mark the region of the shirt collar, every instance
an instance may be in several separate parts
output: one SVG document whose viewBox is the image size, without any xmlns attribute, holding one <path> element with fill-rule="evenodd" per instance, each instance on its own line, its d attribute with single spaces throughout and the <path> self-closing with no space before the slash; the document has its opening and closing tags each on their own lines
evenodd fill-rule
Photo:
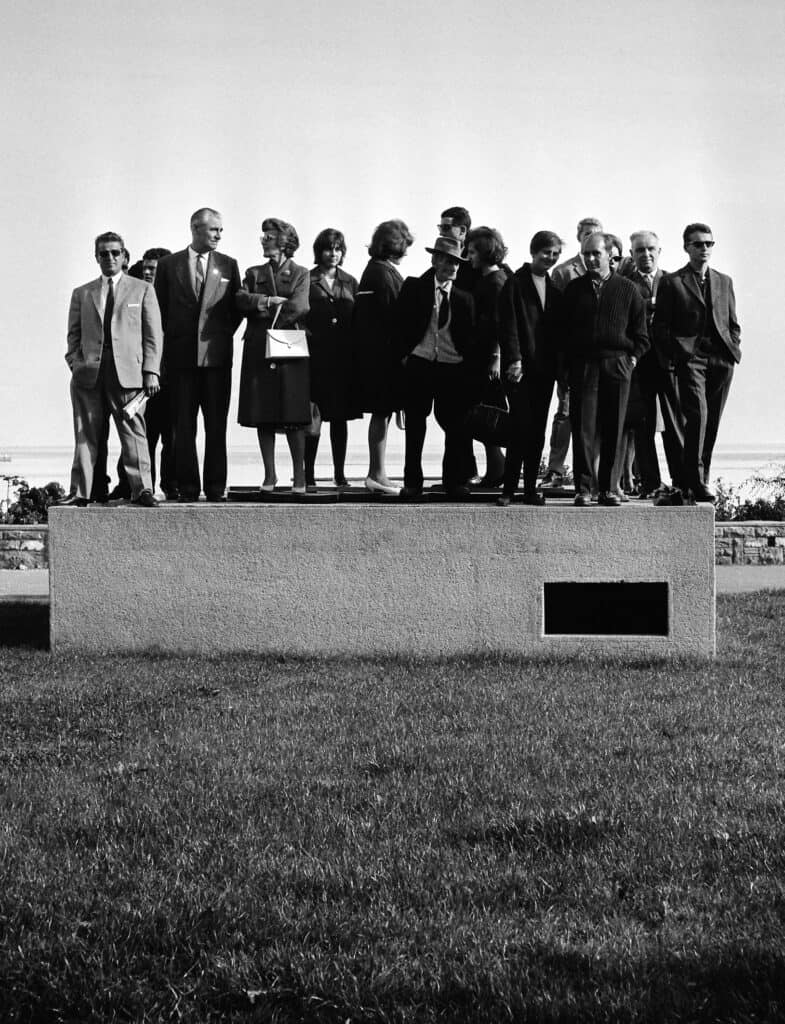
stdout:
<svg viewBox="0 0 785 1024">
<path fill-rule="evenodd" d="M 203 253 L 197 253 L 189 244 L 188 250 L 189 258 L 192 262 L 196 260 L 198 256 L 203 256 L 206 260 L 209 256 L 209 252 Z"/>
<path fill-rule="evenodd" d="M 451 280 L 444 282 L 439 282 L 435 277 L 434 279 L 435 293 L 441 291 L 449 297 L 453 283 L 453 281 Z"/>
<path fill-rule="evenodd" d="M 115 275 L 109 277 L 102 275 L 102 287 L 107 289 L 109 280 L 112 280 L 113 284 L 113 287 L 116 286 L 120 278 L 124 275 L 122 270 Z"/>
</svg>

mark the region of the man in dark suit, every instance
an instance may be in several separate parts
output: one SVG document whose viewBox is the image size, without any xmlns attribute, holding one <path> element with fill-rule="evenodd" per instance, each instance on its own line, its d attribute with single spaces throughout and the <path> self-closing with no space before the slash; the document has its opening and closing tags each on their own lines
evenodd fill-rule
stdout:
<svg viewBox="0 0 785 1024">
<path fill-rule="evenodd" d="M 427 418 L 433 408 L 437 422 L 445 432 L 445 448 L 442 468 L 444 488 L 452 499 L 463 499 L 470 493 L 465 481 L 465 453 L 471 438 L 464 419 L 481 386 L 482 369 L 476 349 L 474 304 L 472 296 L 453 285 L 462 259 L 460 240 L 439 236 L 432 247 L 425 250 L 432 255 L 432 268 L 420 277 L 405 280 L 396 304 L 395 317 L 397 327 L 398 353 L 404 362 L 403 385 L 403 407 L 405 415 L 405 452 L 404 485 L 400 492 L 401 497 L 410 498 L 421 496 L 423 483 L 422 458 Z"/>
<path fill-rule="evenodd" d="M 569 370 L 564 362 L 559 368 L 557 383 L 557 405 L 552 422 L 547 470 L 542 480 L 543 486 L 558 487 L 562 485 L 566 469 L 566 460 L 570 446 L 571 434 L 569 399 Z M 580 249 L 577 254 L 554 268 L 551 279 L 553 283 L 562 293 L 570 282 L 587 273 Z M 586 217 L 577 222 L 576 237 L 580 247 L 583 240 L 593 233 L 604 231 L 600 221 L 592 217 Z"/>
<path fill-rule="evenodd" d="M 554 232 L 538 231 L 530 242 L 531 262 L 525 264 L 508 279 L 500 295 L 498 312 L 501 367 L 506 379 L 516 386 L 510 396 L 513 437 L 507 448 L 503 492 L 496 504 L 509 506 L 517 489 L 522 464 L 524 473 L 523 504 L 545 505 L 545 498 L 535 487 L 544 444 L 548 414 L 558 367 L 560 352 L 558 329 L 561 293 L 553 284 L 548 273 L 558 261 L 564 243 Z"/>
<path fill-rule="evenodd" d="M 740 328 L 736 315 L 734 290 L 731 278 L 708 267 L 714 242 L 711 229 L 704 223 L 692 223 L 683 232 L 684 248 L 690 258 L 688 264 L 677 271 L 664 277 L 660 285 L 653 323 L 654 342 L 662 357 L 674 360 L 684 424 L 684 444 L 681 486 L 691 491 L 696 501 L 713 502 L 714 496 L 708 487 L 712 454 L 723 409 L 729 392 L 735 366 L 740 360 Z"/>
<path fill-rule="evenodd" d="M 123 466 L 127 474 L 133 503 L 155 508 L 144 416 L 138 411 L 128 417 L 125 408 L 143 389 L 148 398 L 158 392 L 162 342 L 160 312 L 153 287 L 148 283 L 131 278 L 123 272 L 124 240 L 115 232 L 105 232 L 95 240 L 95 257 L 101 269 L 101 277 L 73 290 L 69 312 L 66 360 L 70 370 L 75 442 L 75 452 L 72 471 L 72 494 L 62 503 L 84 507 L 92 496 L 95 472 L 105 475 L 105 450 L 110 416 L 114 419 L 121 444 Z"/>
<path fill-rule="evenodd" d="M 640 495 L 655 498 L 668 490 L 663 488 L 655 442 L 657 421 L 657 404 L 658 398 L 664 424 L 663 443 L 672 485 L 678 489 L 683 455 L 683 426 L 678 395 L 678 388 L 672 360 L 662 357 L 654 345 L 643 355 L 633 375 L 632 390 L 637 392 L 641 414 L 634 428 L 635 454 L 640 480 Z M 654 313 L 663 272 L 658 265 L 661 250 L 658 236 L 653 231 L 637 231 L 630 236 L 630 260 L 622 272 L 637 288 L 646 305 L 647 326 L 651 340 Z"/>
<path fill-rule="evenodd" d="M 564 293 L 562 334 L 570 361 L 570 386 L 569 399 L 574 456 L 575 504 L 583 507 L 591 502 L 592 464 L 596 441 L 599 440 L 598 500 L 601 505 L 616 506 L 622 504 L 618 492 L 618 476 L 614 464 L 623 428 L 632 372 L 640 358 L 649 348 L 645 306 L 639 292 L 629 280 L 611 272 L 612 236 L 595 232 L 583 240 L 581 250 L 587 273 L 568 284 Z"/>
<path fill-rule="evenodd" d="M 170 394 L 174 443 L 174 474 L 180 502 L 196 501 L 203 486 L 207 501 L 224 501 L 227 475 L 226 429 L 230 397 L 234 334 L 242 318 L 235 305 L 235 295 L 241 284 L 239 268 L 235 260 L 216 251 L 223 231 L 221 215 L 213 209 L 203 207 L 193 214 L 190 221 L 192 240 L 189 248 L 160 260 L 156 269 L 155 288 L 160 305 L 164 332 L 164 362 Z M 205 437 L 203 476 L 201 482 L 196 449 L 197 416 L 201 408 Z"/>
</svg>

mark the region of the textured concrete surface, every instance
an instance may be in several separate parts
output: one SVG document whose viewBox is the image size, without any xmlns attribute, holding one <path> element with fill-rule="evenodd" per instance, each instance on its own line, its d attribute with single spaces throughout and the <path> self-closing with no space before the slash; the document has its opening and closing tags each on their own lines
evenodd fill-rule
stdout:
<svg viewBox="0 0 785 1024">
<path fill-rule="evenodd" d="M 682 509 L 640 507 L 632 511 L 599 508 L 387 505 L 238 505 L 228 506 L 165 506 L 155 511 L 134 508 L 54 509 L 50 518 L 51 637 L 53 649 L 221 652 L 240 651 L 333 654 L 447 654 L 492 651 L 523 653 L 618 653 L 629 656 L 714 653 L 713 509 L 704 506 Z M 543 583 L 554 581 L 666 581 L 669 586 L 669 636 L 544 637 L 543 632 Z"/>
</svg>

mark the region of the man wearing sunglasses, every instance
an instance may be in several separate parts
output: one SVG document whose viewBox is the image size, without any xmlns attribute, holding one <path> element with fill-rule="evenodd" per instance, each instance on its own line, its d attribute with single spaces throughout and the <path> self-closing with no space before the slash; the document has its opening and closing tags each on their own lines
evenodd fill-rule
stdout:
<svg viewBox="0 0 785 1024">
<path fill-rule="evenodd" d="M 105 232 L 95 240 L 95 256 L 101 270 L 100 278 L 74 289 L 69 310 L 66 360 L 71 372 L 71 394 L 74 420 L 75 452 L 72 474 L 72 494 L 62 503 L 84 507 L 91 496 L 99 455 L 105 446 L 110 416 L 114 419 L 120 440 L 123 465 L 129 480 L 132 502 L 145 507 L 155 507 L 144 415 L 140 411 L 128 417 L 124 408 L 142 389 L 149 398 L 158 393 L 162 342 L 161 318 L 154 288 L 151 284 L 130 277 L 123 272 L 125 250 L 122 237 L 113 232 Z M 105 474 L 105 456 L 100 472 Z"/>
<path fill-rule="evenodd" d="M 735 366 L 740 360 L 740 328 L 736 315 L 734 290 L 731 278 L 708 267 L 714 243 L 711 229 L 704 223 L 692 223 L 685 228 L 683 234 L 684 248 L 689 258 L 687 265 L 663 278 L 658 293 L 653 326 L 654 344 L 664 358 L 673 358 L 684 422 L 684 447 L 681 483 L 697 501 L 713 502 L 715 497 L 709 489 L 711 458 L 723 409 L 729 392 Z"/>
</svg>

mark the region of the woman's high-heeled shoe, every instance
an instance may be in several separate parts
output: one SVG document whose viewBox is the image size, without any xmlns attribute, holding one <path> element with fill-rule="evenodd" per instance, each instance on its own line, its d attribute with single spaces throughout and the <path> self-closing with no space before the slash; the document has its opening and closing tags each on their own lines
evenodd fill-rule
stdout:
<svg viewBox="0 0 785 1024">
<path fill-rule="evenodd" d="M 264 492 L 269 493 L 273 492 L 277 483 L 277 477 L 272 484 L 268 484 L 262 483 L 259 489 Z"/>
</svg>

